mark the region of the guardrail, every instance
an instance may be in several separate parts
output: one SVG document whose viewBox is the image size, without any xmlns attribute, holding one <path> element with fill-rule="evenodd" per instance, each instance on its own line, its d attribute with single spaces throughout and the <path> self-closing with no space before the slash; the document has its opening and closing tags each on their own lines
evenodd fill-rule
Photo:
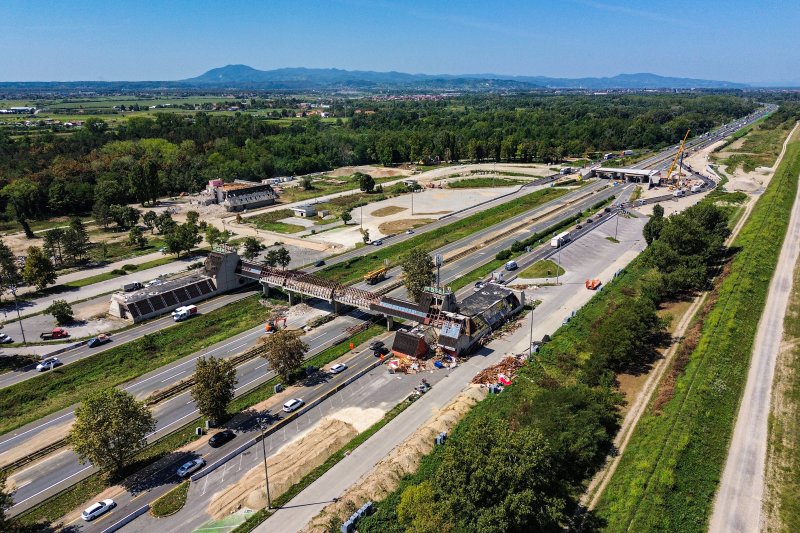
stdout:
<svg viewBox="0 0 800 533">
<path fill-rule="evenodd" d="M 105 529 L 103 529 L 101 533 L 112 533 L 120 529 L 148 511 L 149 511 L 151 505 L 147 504 L 128 515 L 121 520 L 113 524 Z"/>
<path fill-rule="evenodd" d="M 53 442 L 50 444 L 23 457 L 4 466 L 0 467 L 0 471 L 6 472 L 10 472 L 28 464 L 42 457 L 47 455 L 60 448 L 66 446 L 68 442 L 67 437 Z"/>
<path fill-rule="evenodd" d="M 264 438 L 278 431 L 301 415 L 320 404 L 323 401 L 329 398 L 347 386 L 382 364 L 382 360 L 376 360 L 366 367 L 335 387 L 324 393 L 314 400 L 304 405 L 300 410 L 296 411 L 278 422 L 263 432 L 263 434 L 256 435 L 253 439 L 227 454 L 204 469 L 192 475 L 190 478 L 192 482 L 199 480 L 211 473 L 238 455 L 259 442 Z"/>
</svg>

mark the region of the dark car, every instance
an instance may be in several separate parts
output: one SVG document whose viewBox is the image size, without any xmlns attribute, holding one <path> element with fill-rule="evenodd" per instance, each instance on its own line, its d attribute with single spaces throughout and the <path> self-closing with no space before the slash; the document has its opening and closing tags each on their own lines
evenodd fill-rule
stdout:
<svg viewBox="0 0 800 533">
<path fill-rule="evenodd" d="M 324 260 L 318 260 L 320 261 L 316 261 L 314 264 L 315 267 L 321 267 L 325 265 L 326 264 Z"/>
<path fill-rule="evenodd" d="M 87 345 L 92 348 L 110 342 L 111 340 L 110 336 L 103 334 L 98 335 L 98 336 L 91 339 L 87 342 Z"/>
<path fill-rule="evenodd" d="M 374 350 L 373 355 L 376 357 L 387 355 L 390 353 L 390 349 L 384 346 L 383 346 Z"/>
<path fill-rule="evenodd" d="M 383 342 L 379 340 L 375 340 L 369 344 L 369 348 L 374 351 L 378 350 L 386 345 Z"/>
<path fill-rule="evenodd" d="M 208 442 L 210 446 L 215 448 L 221 446 L 225 444 L 231 440 L 236 436 L 233 430 L 227 429 L 217 433 L 210 438 Z"/>
</svg>

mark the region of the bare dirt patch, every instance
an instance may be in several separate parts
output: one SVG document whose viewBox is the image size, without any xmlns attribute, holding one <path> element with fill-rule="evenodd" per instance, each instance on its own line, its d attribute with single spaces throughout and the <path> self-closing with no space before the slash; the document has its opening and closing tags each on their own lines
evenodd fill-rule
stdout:
<svg viewBox="0 0 800 533">
<path fill-rule="evenodd" d="M 379 225 L 379 230 L 382 234 L 386 235 L 398 233 L 434 222 L 434 219 L 405 219 L 386 222 Z"/>
<path fill-rule="evenodd" d="M 410 175 L 412 171 L 403 169 L 386 168 L 371 166 L 349 166 L 347 167 L 342 167 L 328 173 L 327 175 L 334 177 L 350 176 L 357 172 L 368 174 L 374 178 L 393 177 L 397 176 L 398 177 Z"/>
<path fill-rule="evenodd" d="M 407 210 L 407 208 L 398 206 L 393 206 L 392 205 L 377 209 L 371 212 L 371 216 L 382 217 L 389 216 Z"/>
<path fill-rule="evenodd" d="M 331 525 L 336 529 L 353 511 L 368 501 L 377 501 L 382 499 L 397 487 L 402 477 L 416 470 L 423 455 L 430 453 L 434 445 L 435 436 L 442 431 L 449 431 L 459 422 L 472 407 L 486 396 L 487 388 L 470 387 L 445 406 L 403 442 L 399 445 L 368 474 L 355 483 L 337 502 L 327 506 L 320 514 L 315 517 L 303 531 L 326 532 L 331 530 Z"/>
</svg>

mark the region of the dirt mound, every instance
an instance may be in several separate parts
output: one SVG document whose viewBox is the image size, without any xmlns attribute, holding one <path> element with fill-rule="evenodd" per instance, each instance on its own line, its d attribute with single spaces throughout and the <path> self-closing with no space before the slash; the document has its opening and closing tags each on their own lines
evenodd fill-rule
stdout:
<svg viewBox="0 0 800 533">
<path fill-rule="evenodd" d="M 379 231 L 384 235 L 395 234 L 427 224 L 436 221 L 433 219 L 404 219 L 385 222 L 379 225 Z"/>
<path fill-rule="evenodd" d="M 321 464 L 331 455 L 359 433 L 353 425 L 335 418 L 325 418 L 302 437 L 287 444 L 275 455 L 268 459 L 271 497 L 276 497 L 285 491 L 309 472 Z M 266 507 L 266 501 L 263 465 L 260 463 L 248 472 L 241 481 L 214 495 L 207 509 L 208 513 L 216 520 L 244 507 L 259 509 Z"/>
<path fill-rule="evenodd" d="M 442 431 L 450 431 L 472 407 L 486 396 L 487 392 L 486 388 L 470 387 L 444 407 L 403 442 L 396 446 L 388 456 L 376 465 L 372 471 L 357 482 L 335 503 L 329 505 L 301 531 L 308 532 L 327 532 L 331 523 L 341 523 L 356 509 L 368 501 L 377 501 L 383 499 L 392 491 L 396 489 L 402 477 L 416 470 L 423 455 L 430 453 L 434 445 L 434 438 Z"/>
</svg>

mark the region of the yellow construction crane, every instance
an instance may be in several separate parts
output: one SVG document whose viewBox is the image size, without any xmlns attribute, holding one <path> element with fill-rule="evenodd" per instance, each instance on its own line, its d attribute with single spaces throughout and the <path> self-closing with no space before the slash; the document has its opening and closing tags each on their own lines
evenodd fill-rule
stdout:
<svg viewBox="0 0 800 533">
<path fill-rule="evenodd" d="M 675 167 L 677 162 L 683 151 L 685 143 L 691 130 L 687 130 L 686 134 L 681 142 L 667 174 L 666 177 L 667 180 L 671 180 L 672 171 L 673 171 Z M 679 168 L 679 179 L 681 170 Z"/>
</svg>

